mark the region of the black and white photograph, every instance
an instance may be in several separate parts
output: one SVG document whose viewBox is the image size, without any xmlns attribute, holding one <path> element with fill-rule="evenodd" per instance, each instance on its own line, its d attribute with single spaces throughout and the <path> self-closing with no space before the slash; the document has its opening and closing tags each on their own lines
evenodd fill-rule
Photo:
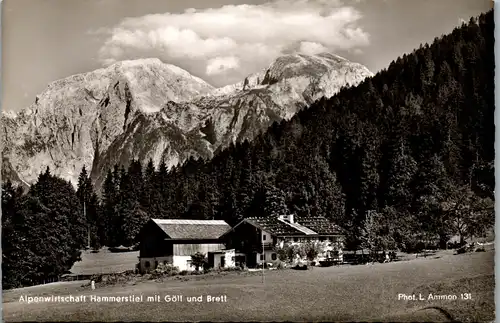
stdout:
<svg viewBox="0 0 500 323">
<path fill-rule="evenodd" d="M 354 322 L 495 322 L 495 71 L 494 2 L 486 0 L 2 0 L 1 4 L 1 194 L 2 314 L 4 322 Z"/>
</svg>

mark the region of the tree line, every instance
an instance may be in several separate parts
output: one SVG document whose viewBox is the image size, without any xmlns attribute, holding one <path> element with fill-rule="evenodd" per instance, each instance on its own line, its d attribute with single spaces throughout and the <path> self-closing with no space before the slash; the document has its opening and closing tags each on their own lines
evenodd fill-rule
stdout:
<svg viewBox="0 0 500 323">
<path fill-rule="evenodd" d="M 493 224 L 494 174 L 494 12 L 490 11 L 457 28 L 453 32 L 400 57 L 383 70 L 355 87 L 346 87 L 330 99 L 323 98 L 296 114 L 291 120 L 275 123 L 251 142 L 239 142 L 220 152 L 212 160 L 192 159 L 170 169 L 162 162 L 155 168 L 152 160 L 145 166 L 135 159 L 125 166 L 116 166 L 108 172 L 102 188 L 102 196 L 97 196 L 86 169 L 82 169 L 76 191 L 68 183 L 51 175 L 48 169 L 24 196 L 8 183 L 3 188 L 2 207 L 4 278 L 18 284 L 25 279 L 37 279 L 38 275 L 54 275 L 68 269 L 78 249 L 86 245 L 90 234 L 91 247 L 133 245 L 140 227 L 150 218 L 222 219 L 232 225 L 249 216 L 273 216 L 277 214 L 293 213 L 303 216 L 325 216 L 344 230 L 349 248 L 368 247 L 372 249 L 397 248 L 410 251 L 420 241 L 436 241 L 442 245 L 453 235 L 458 234 L 463 238 L 483 234 Z"/>
<path fill-rule="evenodd" d="M 87 231 L 87 221 L 83 216 L 79 200 L 71 183 L 52 175 L 48 168 L 47 171 L 39 175 L 37 182 L 31 186 L 25 195 L 21 187 L 16 188 L 9 181 L 2 186 L 2 284 L 5 289 L 38 284 L 51 280 L 57 280 L 60 275 L 72 267 L 75 261 L 80 260 L 80 250 L 86 245 Z"/>
</svg>

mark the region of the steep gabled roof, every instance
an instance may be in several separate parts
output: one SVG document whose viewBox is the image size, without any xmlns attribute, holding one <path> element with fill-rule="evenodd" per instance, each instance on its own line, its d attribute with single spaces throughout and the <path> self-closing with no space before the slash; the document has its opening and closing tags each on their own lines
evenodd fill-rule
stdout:
<svg viewBox="0 0 500 323">
<path fill-rule="evenodd" d="M 279 219 L 279 221 L 283 222 L 288 225 L 298 230 L 307 235 L 313 235 L 317 234 L 316 232 L 300 224 L 295 222 L 293 223 L 287 222 L 283 220 Z"/>
<path fill-rule="evenodd" d="M 205 239 L 209 240 L 218 239 L 226 232 L 232 228 L 223 220 L 191 220 L 169 219 L 151 219 L 170 239 L 183 240 L 194 240 Z"/>
<path fill-rule="evenodd" d="M 289 222 L 275 217 L 251 217 L 243 220 L 242 222 L 247 222 L 271 234 L 279 236 L 293 236 L 316 235 L 342 235 L 340 228 L 332 223 L 327 219 L 323 217 L 296 217 L 294 223 Z"/>
<path fill-rule="evenodd" d="M 336 225 L 331 222 L 326 218 L 321 216 L 317 216 L 315 217 L 296 217 L 295 220 L 298 223 L 316 232 L 320 235 L 341 235 L 342 231 L 340 227 Z"/>
<path fill-rule="evenodd" d="M 282 236 L 284 235 L 289 236 L 295 236 L 293 235 L 301 236 L 305 233 L 301 231 L 289 225 L 289 224 L 274 217 L 251 217 L 244 220 L 245 221 L 271 234 Z"/>
</svg>

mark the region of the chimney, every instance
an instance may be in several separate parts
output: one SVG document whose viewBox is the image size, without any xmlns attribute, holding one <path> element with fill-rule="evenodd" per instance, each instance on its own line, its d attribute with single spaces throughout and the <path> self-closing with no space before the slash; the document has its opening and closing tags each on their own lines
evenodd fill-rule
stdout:
<svg viewBox="0 0 500 323">
<path fill-rule="evenodd" d="M 283 215 L 279 215 L 278 218 L 280 220 L 284 220 L 285 218 L 285 216 Z"/>
<path fill-rule="evenodd" d="M 290 223 L 294 223 L 294 215 L 293 214 L 289 214 L 288 217 Z"/>
</svg>

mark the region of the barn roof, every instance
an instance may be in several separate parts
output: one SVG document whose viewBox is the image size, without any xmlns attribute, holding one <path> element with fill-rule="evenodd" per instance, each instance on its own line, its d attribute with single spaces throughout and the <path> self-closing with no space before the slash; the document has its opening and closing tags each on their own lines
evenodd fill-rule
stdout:
<svg viewBox="0 0 500 323">
<path fill-rule="evenodd" d="M 292 222 L 294 223 L 283 221 L 285 220 L 278 219 L 279 221 L 284 222 L 288 225 L 294 228 L 307 235 L 314 235 L 318 233 L 296 222 Z"/>
<path fill-rule="evenodd" d="M 294 224 L 276 217 L 253 217 L 242 220 L 272 234 L 279 236 L 293 236 L 316 235 L 341 235 L 341 231 L 340 228 L 332 223 L 327 219 L 323 217 L 295 217 Z"/>
<path fill-rule="evenodd" d="M 250 218 L 246 218 L 244 221 L 253 225 L 271 234 L 280 235 L 304 235 L 303 232 L 291 226 L 287 222 L 281 221 L 277 218 L 273 217 L 265 218 L 267 217 L 252 217 Z"/>
<path fill-rule="evenodd" d="M 326 218 L 321 216 L 317 216 L 313 217 L 296 217 L 295 220 L 298 223 L 316 232 L 320 235 L 340 235 L 342 231 L 341 228 L 330 221 Z"/>
<path fill-rule="evenodd" d="M 217 239 L 231 228 L 224 220 L 192 220 L 170 219 L 152 219 L 153 222 L 171 239 L 193 240 L 204 239 Z"/>
</svg>

